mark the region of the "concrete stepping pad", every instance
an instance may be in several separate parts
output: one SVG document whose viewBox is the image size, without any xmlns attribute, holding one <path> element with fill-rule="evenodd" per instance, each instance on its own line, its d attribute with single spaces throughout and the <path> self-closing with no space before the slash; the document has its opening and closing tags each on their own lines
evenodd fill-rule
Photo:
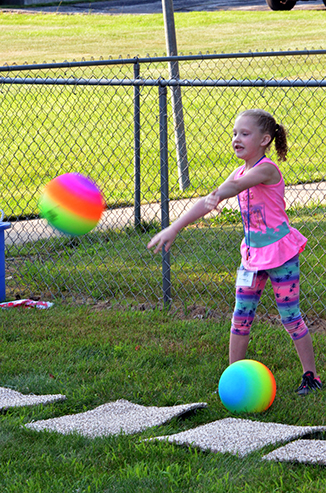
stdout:
<svg viewBox="0 0 326 493">
<path fill-rule="evenodd" d="M 26 395 L 20 393 L 20 392 L 4 387 L 0 387 L 0 409 L 8 409 L 14 407 L 30 406 L 35 405 L 52 403 L 58 401 L 65 400 L 67 396 L 59 394 L 37 395 L 32 394 Z"/>
<path fill-rule="evenodd" d="M 122 399 L 99 406 L 92 410 L 81 413 L 28 423 L 25 427 L 38 431 L 53 431 L 65 434 L 76 432 L 82 435 L 93 438 L 101 436 L 116 435 L 121 433 L 130 434 L 141 432 L 148 428 L 161 425 L 169 421 L 175 417 L 179 417 L 191 411 L 201 408 L 207 407 L 207 403 L 195 403 L 165 407 L 147 407 L 132 403 L 126 400 Z"/>
<path fill-rule="evenodd" d="M 287 461 L 292 462 L 308 463 L 313 464 L 326 465 L 326 440 L 311 440 L 305 439 L 303 440 L 297 440 L 277 449 L 262 457 L 262 459 L 283 462 Z"/>
<path fill-rule="evenodd" d="M 197 447 L 206 451 L 225 453 L 230 453 L 235 455 L 244 456 L 265 446 L 282 442 L 287 442 L 302 436 L 322 431 L 326 431 L 326 426 L 297 426 L 274 423 L 266 423 L 242 419 L 232 418 L 226 418 L 179 433 L 167 436 L 160 436 L 149 440 L 163 440 L 177 444 Z"/>
</svg>

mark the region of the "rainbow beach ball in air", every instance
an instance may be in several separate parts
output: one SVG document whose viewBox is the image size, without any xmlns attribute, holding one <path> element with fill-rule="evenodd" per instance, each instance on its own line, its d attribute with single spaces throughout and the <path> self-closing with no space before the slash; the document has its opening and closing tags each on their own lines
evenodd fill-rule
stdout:
<svg viewBox="0 0 326 493">
<path fill-rule="evenodd" d="M 45 187 L 39 201 L 40 216 L 47 220 L 49 224 L 58 230 L 68 235 L 77 236 L 85 234 L 92 230 L 98 224 L 104 209 L 105 203 L 101 192 L 93 181 L 79 173 L 67 173 L 58 176 L 49 182 Z"/>
<path fill-rule="evenodd" d="M 252 412 L 262 412 L 266 410 L 270 407 L 274 400 L 276 392 L 276 384 L 275 379 L 271 371 L 263 364 L 254 360 L 244 359 L 231 364 L 221 375 L 218 386 L 218 390 L 220 398 L 224 406 L 230 411 L 235 413 Z"/>
</svg>

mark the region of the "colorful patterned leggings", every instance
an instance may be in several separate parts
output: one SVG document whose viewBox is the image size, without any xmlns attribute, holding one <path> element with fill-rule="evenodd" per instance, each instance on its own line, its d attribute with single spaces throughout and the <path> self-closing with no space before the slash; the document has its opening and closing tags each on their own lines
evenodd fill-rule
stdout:
<svg viewBox="0 0 326 493">
<path fill-rule="evenodd" d="M 254 319 L 258 303 L 263 292 L 268 278 L 270 277 L 278 309 L 283 325 L 293 340 L 299 339 L 303 337 L 308 333 L 308 329 L 302 318 L 299 307 L 299 294 L 300 290 L 299 279 L 300 273 L 299 262 L 299 258 L 297 255 L 281 266 L 273 269 L 258 271 L 256 281 L 254 287 L 236 287 L 236 301 L 231 328 L 231 333 L 239 335 L 249 335 L 252 323 Z"/>
</svg>

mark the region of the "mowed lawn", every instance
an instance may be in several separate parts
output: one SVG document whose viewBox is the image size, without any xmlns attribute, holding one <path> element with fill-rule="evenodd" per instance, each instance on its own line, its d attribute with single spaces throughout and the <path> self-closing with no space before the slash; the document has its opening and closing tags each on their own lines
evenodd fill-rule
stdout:
<svg viewBox="0 0 326 493">
<path fill-rule="evenodd" d="M 12 64 L 52 62 L 54 60 L 58 62 L 87 59 L 114 58 L 131 56 L 162 55 L 166 50 L 163 16 L 158 14 L 148 15 L 82 15 L 9 13 L 0 11 L 0 65 Z M 216 52 L 234 53 L 240 51 L 315 49 L 325 47 L 325 37 L 326 17 L 324 11 L 256 12 L 229 11 L 220 12 L 202 12 L 176 13 L 175 17 L 178 51 L 183 53 Z"/>
<path fill-rule="evenodd" d="M 247 357 L 263 362 L 270 368 L 276 378 L 277 392 L 273 404 L 266 412 L 237 415 L 225 410 L 216 392 L 219 379 L 227 365 L 229 322 L 186 317 L 182 319 L 160 311 L 116 311 L 108 308 L 61 306 L 57 303 L 48 310 L 8 310 L 0 313 L 0 350 L 1 368 L 0 385 L 27 394 L 64 394 L 68 399 L 52 404 L 3 410 L 0 419 L 0 491 L 7 493 L 163 493 L 199 493 L 245 492 L 250 493 L 291 492 L 320 493 L 326 491 L 326 473 L 323 465 L 270 462 L 261 457 L 282 444 L 268 446 L 242 457 L 230 454 L 204 452 L 192 447 L 145 441 L 151 437 L 176 433 L 228 417 L 292 425 L 326 425 L 324 391 L 301 399 L 294 391 L 300 382 L 301 370 L 293 344 L 282 327 L 257 324 L 253 330 Z M 84 412 L 121 398 L 145 406 L 166 406 L 205 401 L 208 407 L 183 419 L 174 419 L 170 422 L 135 434 L 90 438 L 74 433 L 68 435 L 52 432 L 37 432 L 24 427 L 25 423 Z M 324 335 L 315 333 L 313 337 L 318 368 L 324 381 L 326 341 Z M 325 433 L 313 438 L 324 439 Z"/>
</svg>

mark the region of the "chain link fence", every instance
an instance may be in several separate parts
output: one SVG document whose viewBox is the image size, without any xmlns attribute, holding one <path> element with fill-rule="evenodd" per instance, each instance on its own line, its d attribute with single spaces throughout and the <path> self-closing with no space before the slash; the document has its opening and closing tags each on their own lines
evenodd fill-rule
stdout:
<svg viewBox="0 0 326 493">
<path fill-rule="evenodd" d="M 147 250 L 146 245 L 152 235 L 188 208 L 198 197 L 206 194 L 219 184 L 239 165 L 232 151 L 231 138 L 234 120 L 238 112 L 248 108 L 259 107 L 272 113 L 288 129 L 290 150 L 287 162 L 281 165 L 286 185 L 286 200 L 291 224 L 308 237 L 308 245 L 301 258 L 302 282 L 301 308 L 305 316 L 315 320 L 325 318 L 326 309 L 325 288 L 325 213 L 326 191 L 324 158 L 325 136 L 323 121 L 326 93 L 325 69 L 326 50 L 311 51 L 183 55 L 176 57 L 162 57 L 71 62 L 0 67 L 2 193 L 0 206 L 12 227 L 6 231 L 6 280 L 7 298 L 62 298 L 69 301 L 153 307 L 168 303 L 186 312 L 200 306 L 199 316 L 227 315 L 233 310 L 235 274 L 240 261 L 239 247 L 243 234 L 241 219 L 235 199 L 225 202 L 221 215 L 211 214 L 181 232 L 169 256 L 162 259 Z M 58 175 L 70 172 L 80 172 L 94 180 L 103 192 L 107 207 L 96 230 L 82 237 L 72 238 L 59 234 L 38 217 L 38 201 L 44 185 Z M 182 153 L 186 155 L 187 167 L 180 172 L 175 135 L 171 94 L 175 87 L 181 88 L 185 143 Z M 273 293 L 269 287 L 260 306 L 261 315 L 276 313 Z M 179 63 L 180 80 L 169 79 L 170 63 Z M 189 186 L 182 186 L 182 173 L 188 173 Z"/>
</svg>

